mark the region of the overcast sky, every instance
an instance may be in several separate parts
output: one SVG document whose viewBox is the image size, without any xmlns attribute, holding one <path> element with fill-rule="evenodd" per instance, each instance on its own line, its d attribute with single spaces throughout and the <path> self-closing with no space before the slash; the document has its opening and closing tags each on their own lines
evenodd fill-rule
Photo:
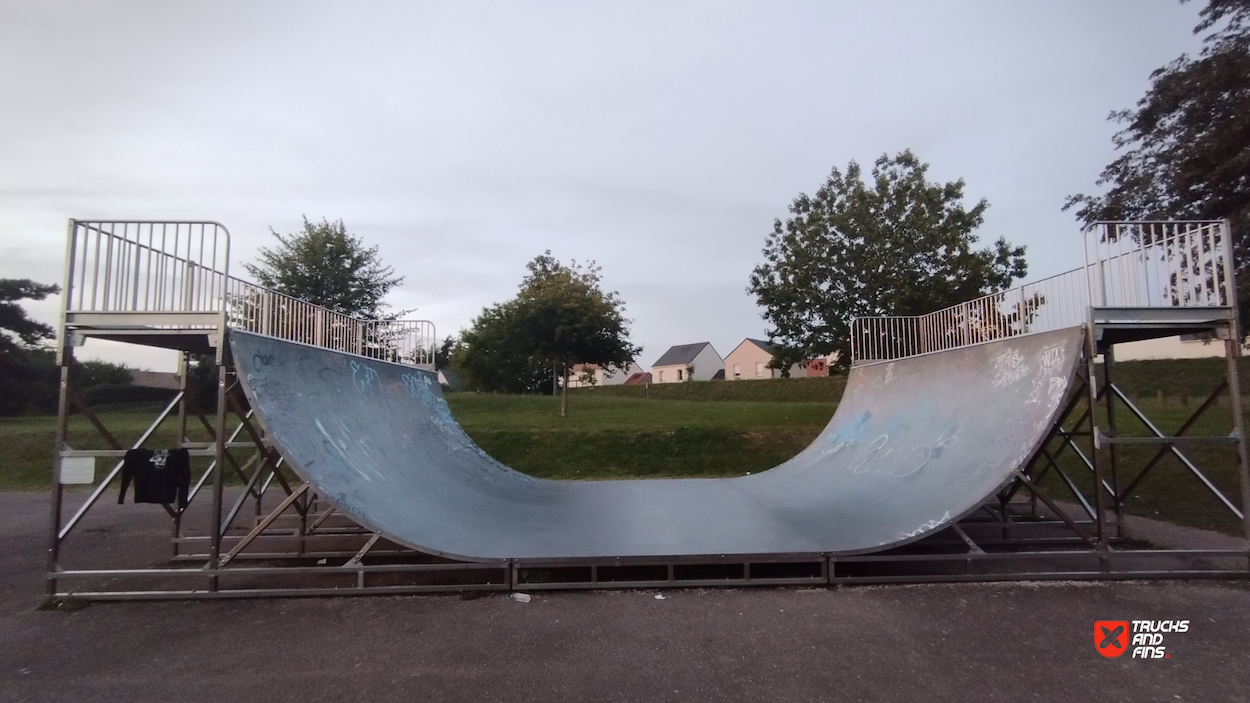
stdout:
<svg viewBox="0 0 1250 703">
<path fill-rule="evenodd" d="M 621 292 L 647 367 L 672 344 L 708 341 L 724 356 L 745 337 L 764 337 L 765 324 L 745 285 L 771 227 L 799 192 L 815 192 L 833 168 L 910 148 L 930 166 L 930 179 L 965 179 L 968 204 L 985 197 L 991 205 L 979 236 L 1027 245 L 1031 279 L 1079 266 L 1078 225 L 1060 208 L 1067 194 L 1096 191 L 1094 180 L 1113 154 L 1108 112 L 1132 106 L 1146 90 L 1150 72 L 1200 44 L 1191 32 L 1203 3 L 1170 0 L 586 3 L 360 2 L 4 2 L 0 2 L 0 276 L 61 281 L 66 218 L 213 219 L 232 232 L 234 273 L 278 232 L 298 230 L 300 217 L 340 219 L 407 279 L 390 300 L 453 335 L 486 306 L 514 296 L 526 262 L 549 248 L 558 259 L 598 260 L 607 288 Z M 158 369 L 171 368 L 170 353 L 92 343 L 83 354 Z M 55 321 L 56 302 L 29 306 L 39 319 Z"/>
</svg>

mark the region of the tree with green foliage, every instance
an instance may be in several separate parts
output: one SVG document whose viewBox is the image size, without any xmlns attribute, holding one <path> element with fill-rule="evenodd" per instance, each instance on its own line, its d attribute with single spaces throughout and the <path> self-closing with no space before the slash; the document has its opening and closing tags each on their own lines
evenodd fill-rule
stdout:
<svg viewBox="0 0 1250 703">
<path fill-rule="evenodd" d="M 963 180 L 933 184 L 926 179 L 927 166 L 908 150 L 893 157 L 884 154 L 876 160 L 867 183 L 857 162 L 851 161 L 843 174 L 837 167 L 813 197 L 802 192 L 789 207 L 790 218 L 776 220 L 763 250 L 765 262 L 753 268 L 747 289 L 763 308 L 770 342 L 777 347 L 771 367 L 786 371 L 792 364 L 838 351 L 838 366 L 848 366 L 850 319 L 859 316 L 923 314 L 1004 289 L 1027 272 L 1023 246 L 1014 247 L 1001 237 L 990 247 L 978 249 L 975 232 L 989 204 L 983 199 L 969 209 L 963 205 Z"/>
<path fill-rule="evenodd" d="M 439 369 L 448 367 L 459 343 L 458 338 L 448 334 L 435 350 L 435 367 Z"/>
<path fill-rule="evenodd" d="M 60 287 L 54 284 L 42 284 L 26 279 L 0 279 L 0 350 L 10 350 L 22 347 L 32 347 L 55 337 L 55 331 L 51 326 L 29 319 L 25 310 L 19 303 L 24 300 L 40 301 L 60 292 Z"/>
<path fill-rule="evenodd" d="M 1103 170 L 1095 184 L 1107 190 L 1098 196 L 1081 194 L 1070 196 L 1062 209 L 1075 209 L 1075 215 L 1083 224 L 1111 220 L 1197 219 L 1229 219 L 1234 236 L 1236 275 L 1244 330 L 1250 322 L 1250 0 L 1209 0 L 1193 33 L 1199 34 L 1223 25 L 1204 39 L 1204 47 L 1197 59 L 1184 55 L 1150 74 L 1151 86 L 1134 108 L 1112 112 L 1108 120 L 1124 126 L 1112 139 L 1120 155 Z"/>
<path fill-rule="evenodd" d="M 342 220 L 313 224 L 304 216 L 302 232 L 286 235 L 270 230 L 279 243 L 275 248 L 260 248 L 257 264 L 244 264 L 244 268 L 260 285 L 343 314 L 363 319 L 393 319 L 412 311 L 386 313 L 385 295 L 405 279 L 401 276 L 395 276 L 393 268 L 382 263 L 377 246 L 366 247 L 361 240 L 347 231 Z"/>
<path fill-rule="evenodd" d="M 513 394 L 550 393 L 554 376 L 552 365 L 529 350 L 530 340 L 525 328 L 524 311 L 517 300 L 486 307 L 473 321 L 469 329 L 461 332 L 459 343 L 453 350 L 451 365 L 468 388 L 476 391 Z"/>
<path fill-rule="evenodd" d="M 75 364 L 74 372 L 75 376 L 74 381 L 77 386 L 82 388 L 105 385 L 120 386 L 129 385 L 133 383 L 132 369 L 124 364 L 98 360 L 88 360 Z"/>
<path fill-rule="evenodd" d="M 563 377 L 561 414 L 566 416 L 568 377 L 575 364 L 595 364 L 610 369 L 624 369 L 642 350 L 629 342 L 629 321 L 624 318 L 624 303 L 617 292 L 604 292 L 601 288 L 601 268 L 594 263 L 562 265 L 547 251 L 527 264 L 528 273 L 521 282 L 517 298 L 486 309 L 462 335 L 454 361 L 470 386 L 482 390 L 509 392 L 539 392 L 549 385 L 555 373 Z"/>
<path fill-rule="evenodd" d="M 28 279 L 0 279 L 0 415 L 14 415 L 24 413 L 46 413 L 55 411 L 59 381 L 53 352 L 40 346 L 55 337 L 55 331 L 51 326 L 30 319 L 20 303 L 25 300 L 39 301 L 60 292 L 59 286 L 37 283 Z"/>
</svg>

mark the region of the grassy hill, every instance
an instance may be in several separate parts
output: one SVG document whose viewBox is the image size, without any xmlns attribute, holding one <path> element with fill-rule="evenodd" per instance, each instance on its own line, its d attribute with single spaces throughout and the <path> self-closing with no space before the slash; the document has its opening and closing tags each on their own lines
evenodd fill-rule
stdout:
<svg viewBox="0 0 1250 703">
<path fill-rule="evenodd" d="M 462 393 L 447 395 L 449 405 L 469 435 L 489 454 L 518 470 L 540 477 L 598 479 L 656 477 L 725 477 L 766 470 L 792 456 L 818 436 L 836 408 L 835 402 L 819 402 L 652 400 L 592 393 L 573 393 L 568 417 L 559 417 L 559 398 L 539 396 L 510 396 Z"/>
<path fill-rule="evenodd" d="M 648 387 L 624 385 L 571 389 L 570 396 L 646 398 L 657 400 L 770 402 L 837 402 L 845 388 L 846 376 L 831 377 L 653 384 Z M 1116 384 L 1138 396 L 1157 396 L 1160 392 L 1167 398 L 1204 396 L 1224 378 L 1226 363 L 1222 357 L 1186 360 L 1157 360 L 1118 362 L 1115 367 Z M 1250 357 L 1242 357 L 1239 363 L 1244 392 L 1250 396 Z"/>
<path fill-rule="evenodd" d="M 1226 371 L 1226 360 L 1222 358 L 1205 358 L 1188 360 L 1158 360 L 1117 362 L 1115 366 L 1115 382 L 1125 390 L 1143 396 L 1157 396 L 1161 392 L 1165 397 L 1200 396 L 1205 397 L 1214 386 L 1224 379 Z M 1242 357 L 1238 361 L 1244 394 L 1250 394 L 1250 357 Z"/>
<path fill-rule="evenodd" d="M 846 376 L 741 381 L 720 381 L 640 385 L 620 385 L 570 389 L 570 396 L 609 397 L 661 400 L 763 402 L 800 402 L 835 403 L 840 399 L 846 384 Z"/>
</svg>

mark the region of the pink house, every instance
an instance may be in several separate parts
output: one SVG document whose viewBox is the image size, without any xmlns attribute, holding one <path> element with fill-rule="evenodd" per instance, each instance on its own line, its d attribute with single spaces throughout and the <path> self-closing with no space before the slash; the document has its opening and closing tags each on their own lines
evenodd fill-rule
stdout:
<svg viewBox="0 0 1250 703">
<path fill-rule="evenodd" d="M 751 380 L 781 377 L 781 370 L 768 368 L 773 356 L 774 345 L 762 340 L 746 338 L 725 358 L 725 380 Z M 795 363 L 789 370 L 790 377 L 828 376 L 830 359 L 826 357 L 819 357 L 803 363 Z"/>
</svg>

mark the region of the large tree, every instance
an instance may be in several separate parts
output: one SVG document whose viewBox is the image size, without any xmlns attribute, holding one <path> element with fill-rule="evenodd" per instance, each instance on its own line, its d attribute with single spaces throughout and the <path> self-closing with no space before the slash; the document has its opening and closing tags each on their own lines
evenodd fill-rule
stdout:
<svg viewBox="0 0 1250 703">
<path fill-rule="evenodd" d="M 347 231 L 342 220 L 313 224 L 304 216 L 302 232 L 286 235 L 270 230 L 279 243 L 275 248 L 260 248 L 257 264 L 244 264 L 244 268 L 263 286 L 346 315 L 364 319 L 392 318 L 410 311 L 388 314 L 384 297 L 393 288 L 403 282 L 403 277 L 394 275 L 394 268 L 382 264 L 377 246 L 366 247 L 361 240 Z"/>
<path fill-rule="evenodd" d="M 513 300 L 485 309 L 464 334 L 456 351 L 457 365 L 466 372 L 470 385 L 485 390 L 537 392 L 551 382 L 550 369 L 564 377 L 561 414 L 566 414 L 568 375 L 575 364 L 596 364 L 609 368 L 624 369 L 642 350 L 629 342 L 629 321 L 624 318 L 624 304 L 616 291 L 606 292 L 601 289 L 601 269 L 594 262 L 562 264 L 547 251 L 527 264 L 528 273 L 521 282 L 519 293 Z"/>
<path fill-rule="evenodd" d="M 789 207 L 790 218 L 775 221 L 763 251 L 765 261 L 752 270 L 748 290 L 763 308 L 770 341 L 779 347 L 773 363 L 782 370 L 799 361 L 838 351 L 838 365 L 849 364 L 849 321 L 856 316 L 922 314 L 1009 287 L 1012 281 L 1025 275 L 1024 247 L 1013 247 L 1000 237 L 991 247 L 977 248 L 976 230 L 989 204 L 984 199 L 967 209 L 963 202 L 963 180 L 935 184 L 926 180 L 927 166 L 908 150 L 892 157 L 883 154 L 875 163 L 867 183 L 857 162 L 851 160 L 844 173 L 835 167 L 814 196 L 800 194 Z"/>
<path fill-rule="evenodd" d="M 1071 195 L 1063 209 L 1074 209 L 1078 219 L 1086 224 L 1102 220 L 1159 219 L 1230 219 L 1233 228 L 1237 279 L 1243 324 L 1250 320 L 1250 0 L 1209 0 L 1194 31 L 1198 34 L 1219 27 L 1206 37 L 1198 58 L 1183 55 L 1152 73 L 1150 87 L 1134 108 L 1111 112 L 1109 120 L 1124 126 L 1112 139 L 1120 155 L 1102 171 L 1095 185 L 1106 187 L 1102 195 Z"/>
</svg>

